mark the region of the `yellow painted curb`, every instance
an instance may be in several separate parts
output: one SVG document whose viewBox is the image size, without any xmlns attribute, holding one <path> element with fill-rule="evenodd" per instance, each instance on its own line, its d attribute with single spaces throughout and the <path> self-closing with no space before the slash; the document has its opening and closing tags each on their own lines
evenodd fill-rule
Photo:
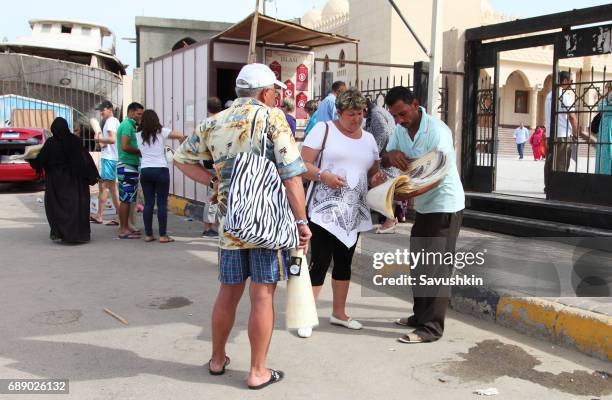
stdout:
<svg viewBox="0 0 612 400">
<path fill-rule="evenodd" d="M 587 354 L 612 361 L 612 317 L 537 298 L 523 298 L 501 297 L 497 306 L 496 319 L 500 323 L 520 331 L 526 331 L 547 336 L 555 342 L 569 345 Z"/>
<path fill-rule="evenodd" d="M 600 356 L 612 362 L 612 318 L 605 315 L 592 312 L 587 312 L 571 307 L 567 307 L 560 312 L 555 329 L 555 335 L 562 341 L 570 341 L 583 352 Z"/>
<path fill-rule="evenodd" d="M 187 200 L 173 195 L 169 195 L 168 202 L 168 210 L 173 213 L 184 217 L 186 208 L 187 208 L 188 202 Z"/>
</svg>

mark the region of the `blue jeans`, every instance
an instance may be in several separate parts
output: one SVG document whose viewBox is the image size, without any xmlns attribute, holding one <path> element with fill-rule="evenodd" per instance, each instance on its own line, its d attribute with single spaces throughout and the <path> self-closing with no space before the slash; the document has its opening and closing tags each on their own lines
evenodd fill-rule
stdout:
<svg viewBox="0 0 612 400">
<path fill-rule="evenodd" d="M 153 236 L 152 226 L 153 214 L 155 203 L 157 200 L 157 213 L 159 229 L 159 236 L 166 236 L 167 218 L 167 206 L 170 180 L 169 169 L 164 167 L 152 167 L 148 168 L 142 168 L 140 172 L 140 180 L 145 202 L 144 207 L 143 217 L 146 235 Z"/>
<path fill-rule="evenodd" d="M 517 148 L 519 155 L 520 159 L 523 159 L 524 155 L 524 151 L 525 143 L 518 144 L 517 142 Z"/>
</svg>

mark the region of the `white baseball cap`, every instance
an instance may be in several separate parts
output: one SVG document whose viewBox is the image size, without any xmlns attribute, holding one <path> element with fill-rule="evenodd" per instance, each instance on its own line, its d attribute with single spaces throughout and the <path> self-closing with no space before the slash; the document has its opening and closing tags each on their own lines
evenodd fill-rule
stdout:
<svg viewBox="0 0 612 400">
<path fill-rule="evenodd" d="M 288 88 L 285 84 L 277 80 L 274 72 L 266 65 L 258 63 L 254 63 L 252 64 L 248 64 L 242 67 L 236 80 L 236 87 L 244 89 L 253 89 L 267 87 L 274 85 L 277 85 L 284 89 Z"/>
</svg>

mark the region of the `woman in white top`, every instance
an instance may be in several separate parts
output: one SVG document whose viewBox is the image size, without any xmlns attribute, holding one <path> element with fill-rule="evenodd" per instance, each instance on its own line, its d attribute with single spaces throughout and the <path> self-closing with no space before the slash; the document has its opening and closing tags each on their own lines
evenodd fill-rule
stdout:
<svg viewBox="0 0 612 400">
<path fill-rule="evenodd" d="M 373 229 L 370 212 L 365 200 L 369 185 L 376 186 L 386 181 L 385 174 L 380 170 L 378 146 L 373 136 L 361 128 L 366 99 L 357 89 L 352 88 L 337 97 L 336 104 L 338 119 L 334 121 L 322 122 L 315 125 L 306 137 L 301 153 L 309 171 L 302 176 L 312 181 L 307 195 L 308 205 L 309 226 L 312 232 L 311 279 L 315 298 L 319 294 L 332 258 L 334 262 L 332 276 L 333 308 L 330 323 L 352 329 L 361 329 L 362 325 L 348 316 L 345 309 L 351 275 L 351 264 L 359 233 Z M 302 337 L 310 337 L 313 328 L 305 327 L 298 330 L 298 335 Z"/>
<path fill-rule="evenodd" d="M 166 139 L 176 139 L 182 142 L 185 138 L 181 132 L 173 132 L 169 129 L 163 128 L 155 111 L 151 110 L 145 110 L 142 115 L 141 126 L 141 131 L 137 133 L 137 144 L 141 154 L 140 179 L 145 201 L 143 215 L 145 230 L 145 241 L 150 242 L 155 240 L 152 229 L 153 210 L 157 199 L 157 213 L 159 229 L 159 242 L 164 243 L 175 241 L 166 234 L 167 218 L 167 205 L 170 179 L 165 147 L 164 143 Z"/>
</svg>

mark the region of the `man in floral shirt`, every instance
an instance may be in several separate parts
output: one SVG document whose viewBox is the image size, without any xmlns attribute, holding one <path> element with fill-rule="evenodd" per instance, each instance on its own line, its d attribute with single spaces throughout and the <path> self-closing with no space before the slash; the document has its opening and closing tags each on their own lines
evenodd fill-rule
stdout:
<svg viewBox="0 0 612 400">
<path fill-rule="evenodd" d="M 251 366 L 247 381 L 249 388 L 260 389 L 283 378 L 283 372 L 265 368 L 266 355 L 272 335 L 274 319 L 273 297 L 277 282 L 287 279 L 287 270 L 289 259 L 287 251 L 263 249 L 243 242 L 223 230 L 227 207 L 227 200 L 234 159 L 238 153 L 256 150 L 261 154 L 262 131 L 267 134 L 266 157 L 275 163 L 287 192 L 287 197 L 297 223 L 300 237 L 300 247 L 306 249 L 311 234 L 306 221 L 305 200 L 301 176 L 306 170 L 283 111 L 273 108 L 276 94 L 275 85 L 285 87 L 267 66 L 260 64 L 249 64 L 242 68 L 236 81 L 236 92 L 238 97 L 229 108 L 204 121 L 195 132 L 180 146 L 175 155 L 175 165 L 187 176 L 200 183 L 208 185 L 218 181 L 219 195 L 220 239 L 219 262 L 221 287 L 213 310 L 212 323 L 213 349 L 208 371 L 214 375 L 222 375 L 230 361 L 225 352 L 225 346 L 234 322 L 236 309 L 245 287 L 246 278 L 251 277 L 249 292 L 252 304 L 248 330 L 252 349 Z M 201 166 L 200 162 L 205 160 L 213 161 L 216 173 L 214 177 Z"/>
</svg>

